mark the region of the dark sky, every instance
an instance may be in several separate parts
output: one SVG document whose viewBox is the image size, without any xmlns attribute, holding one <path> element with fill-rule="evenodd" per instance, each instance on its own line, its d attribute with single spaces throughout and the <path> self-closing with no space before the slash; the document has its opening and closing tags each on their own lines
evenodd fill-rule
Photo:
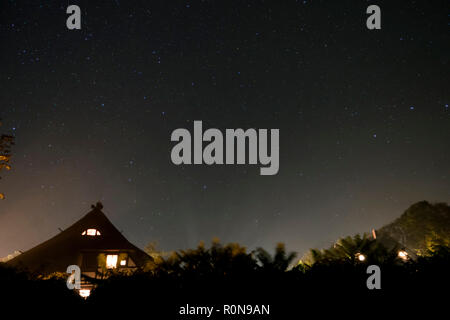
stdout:
<svg viewBox="0 0 450 320">
<path fill-rule="evenodd" d="M 411 204 L 420 200 L 450 202 L 450 69 L 450 1 L 174 1 L 5 1 L 0 3 L 0 116 L 3 120 L 2 133 L 14 133 L 16 140 L 11 172 L 1 172 L 0 189 L 8 197 L 0 203 L 0 257 L 19 249 L 25 250 L 51 237 L 83 216 L 94 202 L 102 201 L 107 215 L 129 240 L 142 247 L 150 241 L 157 241 L 161 249 L 170 250 L 195 246 L 200 241 L 218 237 L 224 242 L 235 241 L 252 248 L 260 245 L 270 250 L 278 242 L 286 242 L 288 249 L 302 253 L 312 247 L 322 247 L 341 236 L 369 231 L 393 220 Z M 205 128 L 280 128 L 280 172 L 274 176 L 259 176 L 259 165 L 209 166 L 175 166 L 170 162 L 171 132 L 180 126 L 192 130 L 193 120 L 202 120 Z M 369 4 L 380 5 L 382 13 L 382 30 L 369 31 L 366 27 L 366 9 Z M 82 11 L 82 30 L 69 31 L 66 27 L 67 4 L 78 4 Z"/>
</svg>

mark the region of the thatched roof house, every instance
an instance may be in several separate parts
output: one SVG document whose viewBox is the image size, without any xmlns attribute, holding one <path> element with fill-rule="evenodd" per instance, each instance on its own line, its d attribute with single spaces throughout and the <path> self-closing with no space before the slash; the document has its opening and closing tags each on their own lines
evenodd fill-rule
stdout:
<svg viewBox="0 0 450 320">
<path fill-rule="evenodd" d="M 127 240 L 121 233 L 110 221 L 101 210 L 103 206 L 99 202 L 85 216 L 68 228 L 52 238 L 42 243 L 7 262 L 9 265 L 27 270 L 33 273 L 48 274 L 55 272 L 61 272 L 65 273 L 69 265 L 78 265 L 83 275 L 92 278 L 103 278 L 109 269 L 137 269 L 153 259 Z"/>
</svg>

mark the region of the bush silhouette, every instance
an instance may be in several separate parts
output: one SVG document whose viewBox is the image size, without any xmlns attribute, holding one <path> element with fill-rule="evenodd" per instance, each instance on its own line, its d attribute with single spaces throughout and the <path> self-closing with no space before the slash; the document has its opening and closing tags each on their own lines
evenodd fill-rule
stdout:
<svg viewBox="0 0 450 320">
<path fill-rule="evenodd" d="M 215 240 L 208 249 L 203 243 L 194 249 L 179 251 L 153 265 L 151 269 L 140 269 L 128 275 L 113 271 L 109 278 L 100 281 L 87 300 L 82 299 L 66 288 L 64 276 L 34 277 L 0 264 L 0 280 L 3 292 L 8 292 L 8 297 L 2 297 L 9 307 L 16 303 L 34 303 L 42 310 L 51 306 L 63 306 L 80 315 L 86 314 L 103 316 L 109 311 L 130 313 L 145 310 L 158 319 L 179 319 L 178 310 L 182 305 L 211 305 L 219 308 L 224 304 L 271 304 L 271 319 L 288 319 L 302 310 L 319 307 L 321 314 L 331 313 L 335 315 L 341 313 L 345 315 L 358 309 L 367 311 L 374 306 L 378 308 L 395 308 L 400 304 L 408 304 L 427 295 L 437 294 L 448 285 L 448 267 L 450 263 L 450 247 L 436 244 L 425 256 L 403 261 L 393 256 L 393 252 L 365 236 L 357 236 L 339 241 L 337 246 L 321 252 L 315 256 L 316 260 L 310 264 L 302 263 L 291 268 L 295 254 L 286 252 L 284 245 L 279 244 L 272 255 L 261 248 L 251 252 L 236 243 L 224 245 Z M 368 290 L 366 286 L 367 266 L 375 262 L 382 270 L 381 282 L 382 290 Z M 367 261 L 356 261 L 353 256 L 358 251 L 367 255 Z M 228 319 L 223 314 L 217 314 L 214 319 Z"/>
</svg>

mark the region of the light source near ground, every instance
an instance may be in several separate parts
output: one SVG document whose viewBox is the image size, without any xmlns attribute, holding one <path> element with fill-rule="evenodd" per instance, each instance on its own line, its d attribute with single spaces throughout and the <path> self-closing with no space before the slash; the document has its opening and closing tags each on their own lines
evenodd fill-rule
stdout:
<svg viewBox="0 0 450 320">
<path fill-rule="evenodd" d="M 80 289 L 79 291 L 79 295 L 84 298 L 86 299 L 88 296 L 89 298 L 90 292 L 92 290 L 88 289 Z"/>
<path fill-rule="evenodd" d="M 401 249 L 398 253 L 398 257 L 403 260 L 407 260 L 408 258 L 408 253 L 406 251 L 402 250 Z"/>
</svg>

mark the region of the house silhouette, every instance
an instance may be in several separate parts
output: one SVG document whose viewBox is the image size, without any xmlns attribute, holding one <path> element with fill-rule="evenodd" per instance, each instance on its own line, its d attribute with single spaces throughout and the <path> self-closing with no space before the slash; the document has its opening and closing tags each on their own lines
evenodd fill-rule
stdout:
<svg viewBox="0 0 450 320">
<path fill-rule="evenodd" d="M 108 276 L 110 270 L 135 270 L 143 267 L 153 260 L 150 256 L 127 240 L 122 234 L 110 221 L 102 211 L 103 206 L 99 201 L 85 216 L 68 228 L 50 239 L 38 245 L 10 260 L 7 264 L 34 274 L 47 275 L 56 272 L 66 272 L 68 266 L 75 265 L 80 267 L 83 279 L 103 279 Z"/>
</svg>

